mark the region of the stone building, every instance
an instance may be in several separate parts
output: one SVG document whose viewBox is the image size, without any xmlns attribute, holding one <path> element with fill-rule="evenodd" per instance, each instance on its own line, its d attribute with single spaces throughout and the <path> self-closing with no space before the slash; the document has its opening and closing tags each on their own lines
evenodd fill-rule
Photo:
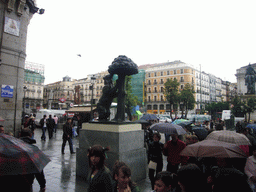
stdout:
<svg viewBox="0 0 256 192">
<path fill-rule="evenodd" d="M 27 114 L 34 113 L 36 113 L 39 109 L 43 108 L 43 99 L 44 79 L 45 81 L 44 72 L 44 65 L 39 64 L 26 61 L 25 64 L 25 69 L 24 84 L 23 89 L 24 93 L 23 104 L 23 112 Z"/>
<path fill-rule="evenodd" d="M 170 106 L 167 102 L 164 95 L 164 84 L 167 80 L 169 78 L 177 79 L 180 84 L 179 90 L 183 89 L 186 83 L 189 83 L 193 85 L 195 90 L 195 72 L 194 68 L 190 65 L 182 62 L 180 61 L 173 61 L 175 62 L 171 62 L 163 63 L 151 66 L 145 70 L 146 99 L 147 114 L 148 113 L 164 114 L 166 112 L 170 111 Z"/>
<path fill-rule="evenodd" d="M 43 95 L 44 101 L 44 108 L 51 109 L 68 109 L 74 102 L 74 88 L 73 90 L 74 79 L 73 82 L 69 76 L 65 76 L 64 78 L 63 76 L 63 81 L 59 81 L 54 83 L 48 84 L 44 86 L 44 97 Z"/>
<path fill-rule="evenodd" d="M 145 70 L 145 104 L 147 109 L 147 113 L 163 114 L 170 111 L 170 106 L 166 100 L 164 94 L 164 84 L 168 78 L 177 79 L 180 84 L 179 90 L 183 89 L 186 83 L 192 84 L 195 92 L 194 97 L 195 95 L 196 104 L 195 109 L 193 113 L 200 111 L 200 109 L 204 109 L 206 105 L 212 102 L 216 102 L 227 101 L 229 91 L 227 92 L 229 84 L 224 82 L 219 78 L 213 75 L 197 69 L 192 65 L 185 63 L 181 61 L 173 61 L 164 63 L 154 64 L 139 66 L 139 68 Z"/>
<path fill-rule="evenodd" d="M 0 108 L 0 116 L 5 120 L 4 123 L 6 130 L 12 132 L 16 136 L 20 130 L 21 126 L 23 96 L 24 70 L 26 54 L 27 29 L 31 18 L 36 13 L 40 10 L 36 6 L 34 0 L 5 0 L 0 2 L 0 50 L 1 48 L 0 55 L 1 64 L 0 69 L 0 83 L 1 87 Z M 42 9 L 39 13 L 43 13 Z"/>
<path fill-rule="evenodd" d="M 244 66 L 236 70 L 237 86 L 237 93 L 240 95 L 245 95 L 247 92 L 247 88 L 245 84 L 245 78 L 246 70 L 248 66 L 247 64 L 246 66 Z M 251 67 L 256 71 L 256 63 L 252 64 L 251 63 Z"/>
</svg>

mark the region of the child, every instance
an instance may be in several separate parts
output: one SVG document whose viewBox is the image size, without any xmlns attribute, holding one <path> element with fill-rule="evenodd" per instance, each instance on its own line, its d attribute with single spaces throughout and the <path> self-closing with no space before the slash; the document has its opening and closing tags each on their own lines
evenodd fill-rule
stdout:
<svg viewBox="0 0 256 192">
<path fill-rule="evenodd" d="M 171 192 L 176 190 L 178 185 L 177 176 L 176 174 L 173 174 L 167 171 L 163 171 L 158 173 L 155 179 L 154 190 L 153 192 Z"/>
<path fill-rule="evenodd" d="M 129 167 L 123 162 L 116 161 L 116 162 L 113 168 L 113 180 L 115 181 L 114 184 L 114 192 L 138 192 L 140 191 L 138 187 L 135 183 L 131 181 L 131 171 Z"/>
<path fill-rule="evenodd" d="M 159 142 L 161 138 L 161 135 L 158 133 L 154 133 L 153 136 L 153 142 L 150 142 L 148 146 L 149 148 L 148 154 L 149 168 L 149 177 L 151 181 L 151 185 L 153 190 L 154 189 L 154 185 L 155 171 L 157 175 L 157 173 L 162 171 L 163 165 L 163 159 L 162 155 L 163 147 L 164 147 L 163 143 Z M 156 164 L 156 167 L 152 167 L 153 164 Z"/>
<path fill-rule="evenodd" d="M 103 192 L 101 191 L 108 192 L 112 192 L 113 190 L 112 182 L 111 178 L 110 171 L 107 167 L 104 166 L 105 156 L 105 151 L 107 151 L 110 149 L 108 148 L 103 148 L 102 146 L 98 145 L 94 145 L 88 150 L 88 154 L 90 170 L 88 175 L 88 179 L 89 183 L 88 192 Z"/>
</svg>

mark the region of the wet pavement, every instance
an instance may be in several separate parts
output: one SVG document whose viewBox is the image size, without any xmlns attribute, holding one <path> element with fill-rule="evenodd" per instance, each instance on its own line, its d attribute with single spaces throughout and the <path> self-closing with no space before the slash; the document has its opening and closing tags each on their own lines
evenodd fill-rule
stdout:
<svg viewBox="0 0 256 192">
<path fill-rule="evenodd" d="M 87 187 L 85 180 L 82 179 L 76 176 L 76 154 L 70 154 L 68 142 L 67 142 L 64 155 L 61 154 L 62 136 L 62 130 L 58 129 L 56 134 L 53 134 L 53 138 L 49 141 L 48 132 L 46 134 L 46 141 L 41 141 L 42 130 L 36 128 L 35 133 L 35 138 L 37 142 L 36 144 L 51 160 L 44 169 L 46 180 L 46 192 L 85 192 Z M 137 183 L 139 187 L 142 192 L 146 192 L 151 191 L 151 185 L 149 179 L 147 175 L 147 178 Z M 33 191 L 36 192 L 40 190 L 40 186 L 35 178 L 33 186 Z M 79 147 L 79 138 L 74 138 L 73 141 L 74 146 L 74 150 Z M 166 167 L 166 157 L 164 157 L 164 171 Z M 163 138 L 161 141 L 163 142 Z"/>
</svg>

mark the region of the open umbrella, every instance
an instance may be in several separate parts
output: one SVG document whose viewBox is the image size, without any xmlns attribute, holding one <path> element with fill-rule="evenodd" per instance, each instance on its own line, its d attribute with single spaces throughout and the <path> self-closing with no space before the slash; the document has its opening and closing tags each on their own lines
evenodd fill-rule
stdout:
<svg viewBox="0 0 256 192">
<path fill-rule="evenodd" d="M 29 144 L 21 140 L 11 136 L 4 134 L 0 134 L 0 176 L 9 175 L 25 174 L 36 173 L 40 173 L 43 169 L 50 161 L 50 159 L 36 146 Z"/>
<path fill-rule="evenodd" d="M 207 139 L 215 140 L 220 141 L 231 143 L 239 145 L 251 145 L 250 141 L 249 140 L 245 135 L 238 133 L 237 133 L 233 131 L 223 130 L 219 130 L 221 131 L 214 131 L 209 134 L 206 138 Z"/>
<path fill-rule="evenodd" d="M 148 120 L 146 121 L 154 120 L 158 120 L 158 117 L 154 114 L 147 114 L 143 115 L 140 119 L 141 120 Z"/>
<path fill-rule="evenodd" d="M 179 124 L 180 123 L 189 121 L 190 120 L 182 119 L 177 119 L 171 123 L 175 124 Z"/>
<path fill-rule="evenodd" d="M 244 152 L 238 145 L 220 141 L 212 140 L 208 139 L 210 140 L 205 140 L 192 144 L 188 145 L 181 151 L 180 155 L 184 156 L 203 157 L 210 157 L 229 158 L 246 158 L 247 156 Z"/>
<path fill-rule="evenodd" d="M 194 126 L 193 126 L 191 130 L 193 132 L 194 132 L 197 137 L 198 137 L 199 141 L 201 141 L 205 139 L 208 135 L 208 129 L 207 131 L 204 127 Z"/>
<path fill-rule="evenodd" d="M 256 134 L 256 124 L 250 124 L 246 125 L 246 128 L 248 128 L 252 130 L 253 134 Z"/>
<path fill-rule="evenodd" d="M 181 135 L 186 134 L 186 131 L 180 126 L 175 124 L 169 123 L 156 123 L 150 126 L 151 131 L 152 130 L 160 132 L 160 133 L 173 134 Z"/>
</svg>

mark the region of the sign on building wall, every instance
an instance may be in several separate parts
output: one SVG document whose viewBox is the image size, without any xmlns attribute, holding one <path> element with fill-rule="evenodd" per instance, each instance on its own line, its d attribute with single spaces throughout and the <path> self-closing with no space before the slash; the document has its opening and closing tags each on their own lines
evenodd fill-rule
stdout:
<svg viewBox="0 0 256 192">
<path fill-rule="evenodd" d="M 7 33 L 17 36 L 19 36 L 20 28 L 20 22 L 7 17 L 5 17 L 5 19 L 4 32 Z"/>
<path fill-rule="evenodd" d="M 13 92 L 14 86 L 8 85 L 2 85 L 1 92 L 1 97 L 13 98 Z"/>
</svg>

